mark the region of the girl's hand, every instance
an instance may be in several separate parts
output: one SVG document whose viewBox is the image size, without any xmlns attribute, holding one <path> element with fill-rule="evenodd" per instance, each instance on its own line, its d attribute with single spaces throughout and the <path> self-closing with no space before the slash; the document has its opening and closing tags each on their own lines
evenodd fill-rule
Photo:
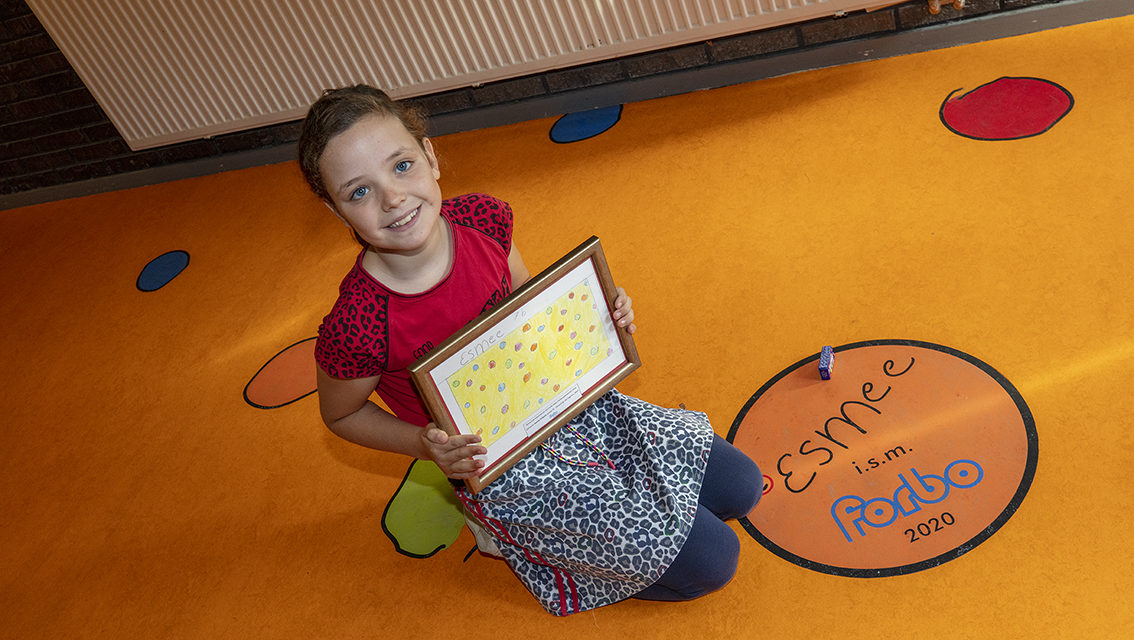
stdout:
<svg viewBox="0 0 1134 640">
<path fill-rule="evenodd" d="M 617 286 L 616 290 L 615 307 L 613 314 L 613 318 L 618 326 L 626 328 L 628 333 L 633 334 L 636 330 L 636 325 L 633 323 L 634 319 L 634 312 L 632 308 L 632 302 L 631 297 L 627 296 L 623 288 Z"/>
<path fill-rule="evenodd" d="M 485 461 L 476 459 L 472 456 L 487 454 L 487 448 L 477 445 L 481 440 L 480 435 L 468 435 L 450 436 L 430 422 L 422 432 L 422 439 L 430 459 L 436 463 L 446 477 L 461 480 L 476 477 Z"/>
</svg>

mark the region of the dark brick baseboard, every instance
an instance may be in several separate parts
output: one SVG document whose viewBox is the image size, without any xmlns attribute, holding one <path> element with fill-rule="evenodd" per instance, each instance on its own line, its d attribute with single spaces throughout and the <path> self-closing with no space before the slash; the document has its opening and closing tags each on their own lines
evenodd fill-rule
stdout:
<svg viewBox="0 0 1134 640">
<path fill-rule="evenodd" d="M 933 49 L 1134 13 L 1132 0 L 968 0 L 963 11 L 947 6 L 936 16 L 930 15 L 926 0 L 917 0 L 872 12 L 860 12 L 771 29 L 416 98 L 411 100 L 430 114 L 431 134 L 436 135 L 745 82 L 811 69 Z M 289 160 L 299 133 L 298 121 L 133 153 L 126 145 L 23 0 L 0 0 L 0 154 L 0 209 Z"/>
</svg>

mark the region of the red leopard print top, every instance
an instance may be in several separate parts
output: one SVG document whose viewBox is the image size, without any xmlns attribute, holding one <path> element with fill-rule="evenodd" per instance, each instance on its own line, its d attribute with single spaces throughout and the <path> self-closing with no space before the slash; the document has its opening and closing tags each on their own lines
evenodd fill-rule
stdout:
<svg viewBox="0 0 1134 640">
<path fill-rule="evenodd" d="M 319 328 L 315 356 L 318 365 L 333 378 L 351 379 L 381 375 L 376 391 L 397 417 L 422 427 L 431 421 L 415 391 L 407 367 L 481 313 L 502 300 L 512 290 L 508 256 L 511 249 L 512 211 L 507 203 L 483 194 L 469 194 L 443 201 L 440 215 L 452 228 L 454 260 L 450 273 L 430 290 L 419 294 L 407 295 L 389 290 L 361 267 L 363 252 L 359 254 L 354 266 L 341 283 L 339 298 Z"/>
</svg>

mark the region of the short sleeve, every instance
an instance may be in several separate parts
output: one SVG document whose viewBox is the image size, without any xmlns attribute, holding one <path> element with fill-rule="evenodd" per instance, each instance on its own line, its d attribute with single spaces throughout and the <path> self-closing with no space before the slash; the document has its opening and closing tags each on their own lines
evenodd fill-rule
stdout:
<svg viewBox="0 0 1134 640">
<path fill-rule="evenodd" d="M 505 253 L 509 253 L 511 249 L 513 222 L 513 213 L 508 203 L 488 195 L 477 193 L 471 193 L 448 200 L 451 221 L 476 230 L 490 237 L 504 249 Z"/>
<path fill-rule="evenodd" d="M 328 374 L 335 378 L 352 379 L 380 375 L 386 367 L 388 356 L 388 298 L 384 296 L 362 295 L 352 285 L 352 279 L 349 275 L 341 287 L 340 296 L 332 310 L 324 319 L 319 328 L 314 352 L 316 363 Z"/>
<path fill-rule="evenodd" d="M 340 340 L 341 335 L 331 329 L 325 323 L 320 326 L 314 352 L 316 363 L 330 376 L 341 379 L 352 379 L 369 377 L 381 374 L 383 369 L 381 360 L 370 353 L 360 350 L 351 348 Z"/>
</svg>

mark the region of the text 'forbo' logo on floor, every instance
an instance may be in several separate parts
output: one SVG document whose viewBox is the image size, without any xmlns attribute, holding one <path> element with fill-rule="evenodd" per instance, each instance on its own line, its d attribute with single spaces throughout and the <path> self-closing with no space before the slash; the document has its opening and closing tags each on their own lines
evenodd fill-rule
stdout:
<svg viewBox="0 0 1134 640">
<path fill-rule="evenodd" d="M 1004 377 L 982 361 L 948 347 L 909 340 L 879 340 L 835 348 L 837 364 L 829 381 L 820 379 L 814 355 L 784 370 L 755 393 L 735 420 L 728 438 L 756 461 L 765 475 L 765 497 L 741 524 L 756 540 L 779 556 L 810 569 L 840 575 L 867 577 L 903 574 L 931 567 L 959 556 L 987 539 L 1015 512 L 1031 484 L 1038 455 L 1038 440 L 1032 416 L 1019 393 Z"/>
</svg>

